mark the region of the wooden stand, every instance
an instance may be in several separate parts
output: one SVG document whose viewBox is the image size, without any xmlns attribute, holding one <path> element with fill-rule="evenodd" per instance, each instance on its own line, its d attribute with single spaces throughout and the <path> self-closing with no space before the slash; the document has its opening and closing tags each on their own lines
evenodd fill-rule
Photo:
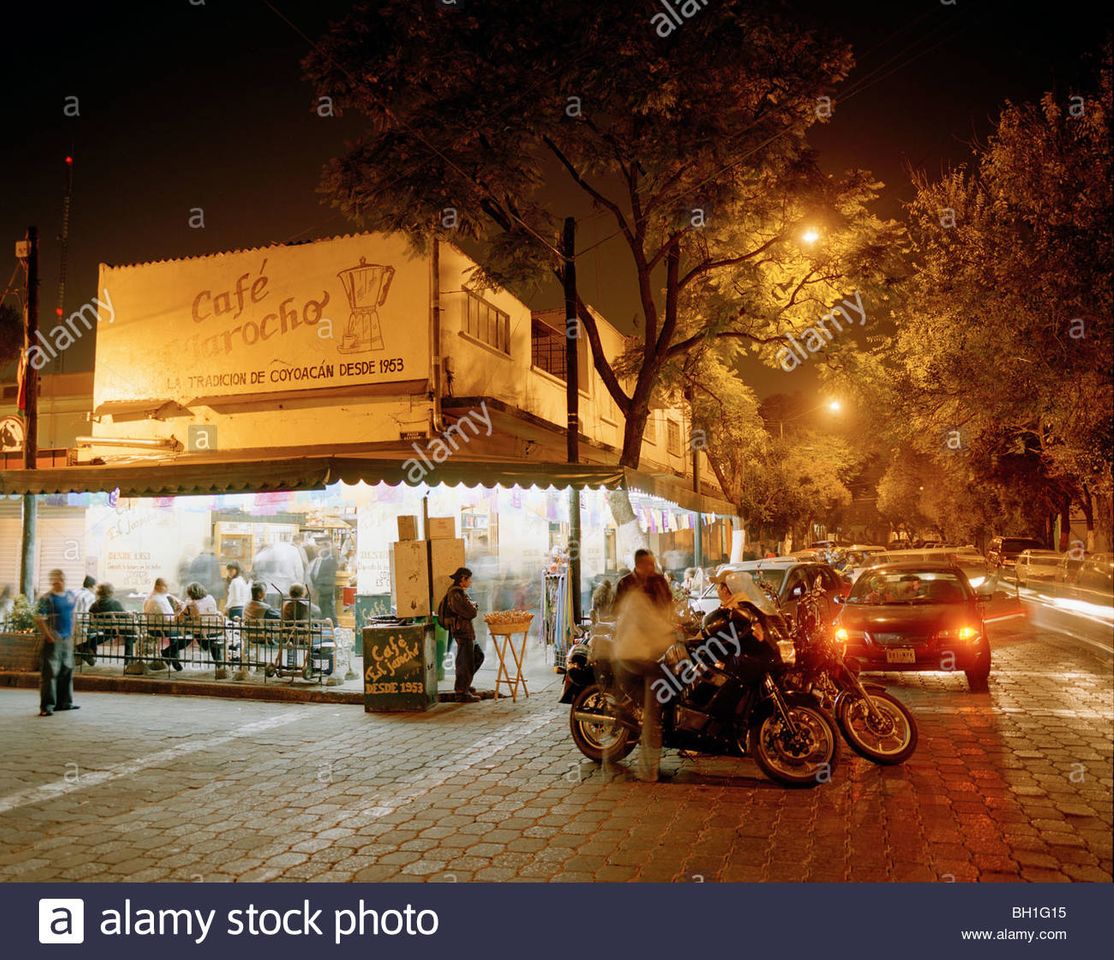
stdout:
<svg viewBox="0 0 1114 960">
<path fill-rule="evenodd" d="M 499 698 L 501 685 L 506 684 L 510 690 L 512 702 L 516 702 L 518 687 L 520 683 L 525 697 L 529 696 L 526 679 L 523 673 L 527 641 L 531 620 L 514 622 L 486 624 L 492 637 L 499 662 L 495 684 L 495 697 Z M 520 644 L 515 642 L 516 636 L 521 636 Z M 514 666 L 513 674 L 508 667 Z M 510 656 L 509 664 L 507 658 L 508 652 Z"/>
</svg>

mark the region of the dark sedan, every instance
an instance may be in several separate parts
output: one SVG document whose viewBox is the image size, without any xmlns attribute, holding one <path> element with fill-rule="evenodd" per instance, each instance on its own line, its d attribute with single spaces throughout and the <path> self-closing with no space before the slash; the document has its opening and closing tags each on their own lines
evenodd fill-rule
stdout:
<svg viewBox="0 0 1114 960">
<path fill-rule="evenodd" d="M 917 670 L 922 671 L 964 671 L 971 691 L 986 690 L 992 656 L 978 598 L 961 568 L 949 564 L 899 563 L 869 569 L 857 580 L 836 621 L 836 638 L 845 645 L 847 657 L 854 657 L 865 671 Z"/>
</svg>

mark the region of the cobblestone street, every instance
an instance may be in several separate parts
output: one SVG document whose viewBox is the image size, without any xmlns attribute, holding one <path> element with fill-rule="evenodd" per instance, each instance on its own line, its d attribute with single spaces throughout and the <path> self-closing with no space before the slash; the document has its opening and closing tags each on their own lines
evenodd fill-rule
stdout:
<svg viewBox="0 0 1114 960">
<path fill-rule="evenodd" d="M 887 770 L 865 762 L 845 747 L 833 783 L 814 790 L 790 792 L 763 779 L 751 761 L 665 759 L 673 780 L 652 786 L 622 778 L 609 783 L 576 751 L 568 732 L 568 708 L 556 703 L 556 681 L 527 700 L 441 706 L 423 715 L 365 715 L 359 706 L 292 704 L 118 694 L 79 694 L 82 711 L 39 720 L 33 690 L 0 690 L 5 756 L 0 783 L 0 878 L 9 881 L 84 880 L 559 881 L 824 881 L 1111 880 L 1112 688 L 1109 663 L 1014 619 L 991 626 L 995 661 L 989 694 L 970 694 L 962 675 L 889 676 L 890 688 L 911 706 L 920 724 L 920 746 L 908 764 Z"/>
</svg>

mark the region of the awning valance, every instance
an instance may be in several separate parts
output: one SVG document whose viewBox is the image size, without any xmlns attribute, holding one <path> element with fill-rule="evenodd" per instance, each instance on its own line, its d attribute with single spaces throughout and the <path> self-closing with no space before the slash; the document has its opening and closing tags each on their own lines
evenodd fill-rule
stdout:
<svg viewBox="0 0 1114 960">
<path fill-rule="evenodd" d="M 358 457 L 317 457 L 270 460 L 213 460 L 131 465 L 75 466 L 67 468 L 0 472 L 0 495 L 111 492 L 116 490 L 124 497 L 163 496 L 320 489 L 336 482 L 378 484 L 487 486 L 594 487 L 617 488 L 623 484 L 622 468 L 606 466 L 449 460 L 424 472 L 400 460 Z"/>
<path fill-rule="evenodd" d="M 735 510 L 725 501 L 689 490 L 679 479 L 616 466 L 604 465 L 465 460 L 452 458 L 427 470 L 415 465 L 417 461 L 353 456 L 245 460 L 197 459 L 128 465 L 89 465 L 50 469 L 0 471 L 0 495 L 81 493 L 118 491 L 121 497 L 175 496 L 322 489 L 335 482 L 418 486 L 438 484 L 493 487 L 500 486 L 625 489 L 643 492 L 674 504 L 681 509 L 707 514 L 734 515 Z"/>
<path fill-rule="evenodd" d="M 642 492 L 663 500 L 669 501 L 684 509 L 705 514 L 716 514 L 726 516 L 735 516 L 737 511 L 729 502 L 694 491 L 685 486 L 681 479 L 659 474 L 654 474 L 629 468 L 624 468 L 624 486 L 629 490 Z"/>
</svg>

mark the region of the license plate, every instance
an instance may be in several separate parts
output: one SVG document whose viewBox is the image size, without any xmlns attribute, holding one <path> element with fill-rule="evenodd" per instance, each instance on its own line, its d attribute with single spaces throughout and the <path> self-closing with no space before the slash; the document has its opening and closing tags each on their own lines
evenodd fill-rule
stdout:
<svg viewBox="0 0 1114 960">
<path fill-rule="evenodd" d="M 886 650 L 886 659 L 888 663 L 897 663 L 912 664 L 916 662 L 916 654 L 914 648 L 892 648 Z"/>
</svg>

